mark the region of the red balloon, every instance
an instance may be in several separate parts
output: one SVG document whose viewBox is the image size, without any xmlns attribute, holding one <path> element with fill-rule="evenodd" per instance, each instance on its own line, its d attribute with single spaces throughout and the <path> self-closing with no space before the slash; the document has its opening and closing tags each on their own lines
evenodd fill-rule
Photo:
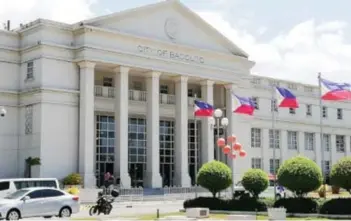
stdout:
<svg viewBox="0 0 351 221">
<path fill-rule="evenodd" d="M 224 147 L 225 145 L 225 139 L 223 138 L 219 138 L 217 141 L 217 146 L 220 147 Z"/>
<path fill-rule="evenodd" d="M 241 157 L 245 157 L 247 153 L 245 152 L 247 151 L 241 150 L 240 149 L 239 156 Z"/>
<path fill-rule="evenodd" d="M 230 156 L 231 159 L 236 159 L 236 154 L 235 153 L 231 153 Z"/>
<path fill-rule="evenodd" d="M 232 136 L 228 136 L 227 141 L 229 143 L 235 143 L 236 141 L 236 136 L 234 135 L 230 135 Z"/>
<path fill-rule="evenodd" d="M 238 151 L 240 151 L 242 149 L 242 145 L 239 143 L 235 143 L 233 146 L 233 150 Z"/>
<path fill-rule="evenodd" d="M 230 146 L 228 145 L 226 145 L 223 149 L 224 154 L 229 154 L 231 150 Z"/>
</svg>

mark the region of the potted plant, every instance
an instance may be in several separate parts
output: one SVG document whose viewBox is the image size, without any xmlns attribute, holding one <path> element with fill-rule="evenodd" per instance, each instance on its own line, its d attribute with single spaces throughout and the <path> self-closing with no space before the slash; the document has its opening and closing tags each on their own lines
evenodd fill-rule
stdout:
<svg viewBox="0 0 351 221">
<path fill-rule="evenodd" d="M 70 174 L 63 179 L 64 190 L 65 189 L 73 188 L 74 187 L 79 189 L 80 187 L 81 189 L 82 179 L 82 178 L 80 174 L 76 173 L 72 173 Z"/>
<path fill-rule="evenodd" d="M 41 161 L 40 158 L 36 157 L 27 157 L 29 158 L 25 159 L 25 166 L 26 166 L 25 168 L 26 172 L 25 177 L 30 178 L 32 178 L 32 168 L 33 166 L 37 166 L 41 165 Z"/>
</svg>

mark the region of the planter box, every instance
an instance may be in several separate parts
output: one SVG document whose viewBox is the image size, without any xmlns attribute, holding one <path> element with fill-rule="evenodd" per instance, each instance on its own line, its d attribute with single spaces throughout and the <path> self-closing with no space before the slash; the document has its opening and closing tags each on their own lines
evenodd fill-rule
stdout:
<svg viewBox="0 0 351 221">
<path fill-rule="evenodd" d="M 188 208 L 190 209 L 186 209 L 186 216 L 189 218 L 208 218 L 209 216 L 209 209 L 207 208 Z"/>
<path fill-rule="evenodd" d="M 286 220 L 286 209 L 284 208 L 268 208 L 268 214 L 269 220 Z"/>
</svg>

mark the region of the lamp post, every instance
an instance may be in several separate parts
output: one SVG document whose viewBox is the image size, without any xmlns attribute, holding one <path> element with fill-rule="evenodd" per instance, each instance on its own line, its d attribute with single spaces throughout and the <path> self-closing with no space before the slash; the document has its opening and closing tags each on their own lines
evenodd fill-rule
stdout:
<svg viewBox="0 0 351 221">
<path fill-rule="evenodd" d="M 220 127 L 220 125 L 223 126 L 223 132 L 224 132 L 229 123 L 229 122 L 228 118 L 224 117 L 222 117 L 223 115 L 223 111 L 219 108 L 214 111 L 214 117 L 210 118 L 210 122 L 211 126 L 216 128 L 217 130 L 216 138 L 215 140 L 219 139 L 220 135 L 219 131 Z M 217 160 L 221 161 L 220 156 L 220 149 L 217 148 Z"/>
</svg>

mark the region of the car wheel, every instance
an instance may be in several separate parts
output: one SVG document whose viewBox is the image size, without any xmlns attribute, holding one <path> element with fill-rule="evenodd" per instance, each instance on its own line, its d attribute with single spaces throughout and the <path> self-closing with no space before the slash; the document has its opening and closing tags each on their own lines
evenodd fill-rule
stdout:
<svg viewBox="0 0 351 221">
<path fill-rule="evenodd" d="M 63 207 L 60 211 L 59 213 L 59 217 L 62 218 L 67 218 L 71 216 L 71 212 L 72 213 L 70 208 L 68 207 Z"/>
<path fill-rule="evenodd" d="M 6 220 L 18 220 L 20 219 L 20 215 L 19 211 L 14 209 L 15 210 L 10 210 L 7 215 L 6 218 Z"/>
</svg>

